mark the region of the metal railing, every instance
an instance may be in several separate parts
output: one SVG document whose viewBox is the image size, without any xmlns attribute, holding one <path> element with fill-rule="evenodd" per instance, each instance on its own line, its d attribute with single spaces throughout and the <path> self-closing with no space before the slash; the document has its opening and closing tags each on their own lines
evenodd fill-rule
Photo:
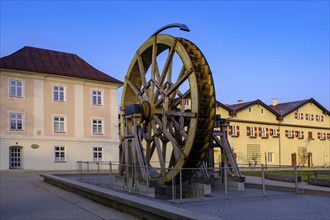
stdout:
<svg viewBox="0 0 330 220">
<path fill-rule="evenodd" d="M 172 180 L 170 184 L 162 186 L 154 185 L 149 178 L 143 179 L 141 175 L 141 169 L 144 169 L 149 177 L 149 168 L 135 165 L 120 164 L 109 161 L 77 161 L 77 176 L 79 181 L 88 182 L 88 183 L 120 190 L 131 193 L 137 193 L 140 195 L 148 197 L 159 197 L 167 201 L 183 204 L 187 199 L 198 198 L 206 198 L 223 199 L 227 204 L 230 199 L 249 197 L 251 195 L 246 195 L 242 192 L 246 186 L 254 188 L 254 192 L 253 197 L 262 197 L 265 199 L 270 196 L 278 195 L 282 193 L 293 193 L 298 194 L 303 192 L 303 188 L 299 183 L 303 176 L 303 172 L 299 173 L 300 168 L 295 166 L 279 167 L 266 167 L 262 164 L 260 167 L 248 168 L 242 168 L 242 172 L 251 170 L 257 174 L 255 177 L 246 174 L 245 186 L 241 178 L 230 176 L 232 167 L 227 167 L 203 168 L 183 168 L 176 170 L 173 168 L 167 168 L 166 172 L 172 173 Z M 291 183 L 281 183 L 276 185 L 270 174 L 279 169 L 285 169 L 291 173 L 286 176 Z M 289 190 L 278 192 L 279 186 L 284 188 L 284 185 L 290 185 Z M 119 176 L 119 166 L 125 166 L 125 172 Z M 157 172 L 161 173 L 161 168 L 152 168 Z M 280 178 L 285 179 L 285 174 Z M 175 172 L 179 174 L 174 176 Z"/>
</svg>

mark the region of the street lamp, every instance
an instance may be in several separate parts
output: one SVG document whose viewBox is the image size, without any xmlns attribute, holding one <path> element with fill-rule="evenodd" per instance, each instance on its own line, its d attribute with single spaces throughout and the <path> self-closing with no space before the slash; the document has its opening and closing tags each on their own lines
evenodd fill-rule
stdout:
<svg viewBox="0 0 330 220">
<path fill-rule="evenodd" d="M 169 24 L 165 26 L 164 26 L 156 31 L 156 32 L 153 33 L 152 36 L 156 35 L 163 31 L 163 30 L 175 27 L 181 28 L 179 29 L 183 31 L 189 32 L 190 30 L 185 24 L 173 23 L 174 24 Z"/>
</svg>

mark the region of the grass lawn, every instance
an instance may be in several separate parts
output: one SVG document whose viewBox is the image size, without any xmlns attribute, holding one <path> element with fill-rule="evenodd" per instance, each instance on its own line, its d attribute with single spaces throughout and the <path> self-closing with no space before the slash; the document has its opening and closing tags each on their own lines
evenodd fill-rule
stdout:
<svg viewBox="0 0 330 220">
<path fill-rule="evenodd" d="M 302 178 L 302 181 L 307 182 L 308 179 L 308 175 L 314 175 L 314 171 L 312 170 L 299 170 L 297 171 L 298 175 Z M 265 169 L 265 173 L 268 172 L 268 173 L 277 174 L 281 174 L 290 175 L 294 176 L 294 171 L 292 170 L 270 170 L 266 171 Z M 247 176 L 257 176 L 261 177 L 261 171 L 259 170 L 255 171 L 251 170 L 252 171 L 248 170 L 250 171 L 241 171 L 242 175 Z M 318 178 L 330 178 L 330 176 L 326 175 L 318 175 Z"/>
</svg>

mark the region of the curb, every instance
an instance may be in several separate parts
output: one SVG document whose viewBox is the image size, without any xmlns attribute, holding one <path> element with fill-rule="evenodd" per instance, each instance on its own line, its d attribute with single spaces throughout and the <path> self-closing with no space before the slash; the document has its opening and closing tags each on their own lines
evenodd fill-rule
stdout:
<svg viewBox="0 0 330 220">
<path fill-rule="evenodd" d="M 201 213 L 179 208 L 155 201 L 152 201 L 144 198 L 140 198 L 130 195 L 110 190 L 87 184 L 64 178 L 55 175 L 49 174 L 40 174 L 41 177 L 43 177 L 45 182 L 49 183 L 77 194 L 81 195 L 94 201 L 117 209 L 126 213 L 134 215 L 143 219 L 170 219 L 195 220 L 204 219 L 217 220 L 222 219 L 213 216 L 209 216 Z"/>
</svg>

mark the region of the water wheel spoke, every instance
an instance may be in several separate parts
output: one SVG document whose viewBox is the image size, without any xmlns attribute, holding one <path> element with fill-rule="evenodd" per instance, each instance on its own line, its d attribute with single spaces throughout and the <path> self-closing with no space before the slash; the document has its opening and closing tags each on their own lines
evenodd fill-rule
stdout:
<svg viewBox="0 0 330 220">
<path fill-rule="evenodd" d="M 180 157 L 181 159 L 185 159 L 186 157 L 186 156 L 179 144 L 177 142 L 175 138 L 171 135 L 167 129 L 164 129 L 163 132 L 168 140 L 170 141 L 168 142 L 171 142 L 176 159 L 178 159 Z"/>
<path fill-rule="evenodd" d="M 170 79 L 171 81 L 171 72 L 170 68 L 172 67 L 173 58 L 175 50 L 176 41 L 175 40 L 174 45 L 171 46 L 169 53 L 166 59 L 166 61 L 163 68 L 162 73 L 158 82 L 158 88 L 163 88 L 164 84 L 163 86 L 166 76 L 168 76 L 168 83 Z M 158 90 L 157 90 L 154 98 L 158 97 L 159 93 L 159 92 L 163 92 Z"/>
<path fill-rule="evenodd" d="M 180 78 L 179 76 L 179 78 L 169 89 L 166 93 L 165 95 L 168 96 L 174 92 L 189 76 L 193 71 L 194 70 L 190 69 L 186 71 L 185 72 Z"/>
<path fill-rule="evenodd" d="M 142 57 L 138 53 L 137 51 L 136 57 L 137 55 L 138 64 L 141 78 L 142 84 L 144 88 L 147 86 L 146 77 L 145 78 L 146 73 L 144 67 Z"/>
<path fill-rule="evenodd" d="M 182 117 L 195 118 L 197 117 L 197 113 L 191 112 L 174 111 L 171 111 L 169 112 L 166 111 L 163 113 L 169 116 L 178 116 Z"/>
<path fill-rule="evenodd" d="M 163 157 L 160 141 L 160 138 L 156 135 L 154 135 L 154 143 L 156 144 L 156 148 L 158 156 L 160 166 L 163 171 L 164 171 L 165 167 L 165 161 Z M 154 120 L 152 120 L 151 123 L 154 133 L 158 133 L 158 128 L 157 130 L 156 124 Z"/>
<path fill-rule="evenodd" d="M 132 81 L 126 77 L 125 76 L 125 80 L 128 84 L 134 93 L 139 99 L 141 102 L 144 101 L 143 95 L 142 97 L 140 91 Z"/>
<path fill-rule="evenodd" d="M 181 104 L 181 100 L 183 99 L 187 99 L 190 98 L 191 92 L 190 88 L 189 90 L 188 90 L 183 94 L 181 96 L 181 92 L 179 91 L 177 91 L 179 96 L 181 97 L 178 99 L 174 99 L 171 104 L 171 108 L 174 108 Z"/>
</svg>

